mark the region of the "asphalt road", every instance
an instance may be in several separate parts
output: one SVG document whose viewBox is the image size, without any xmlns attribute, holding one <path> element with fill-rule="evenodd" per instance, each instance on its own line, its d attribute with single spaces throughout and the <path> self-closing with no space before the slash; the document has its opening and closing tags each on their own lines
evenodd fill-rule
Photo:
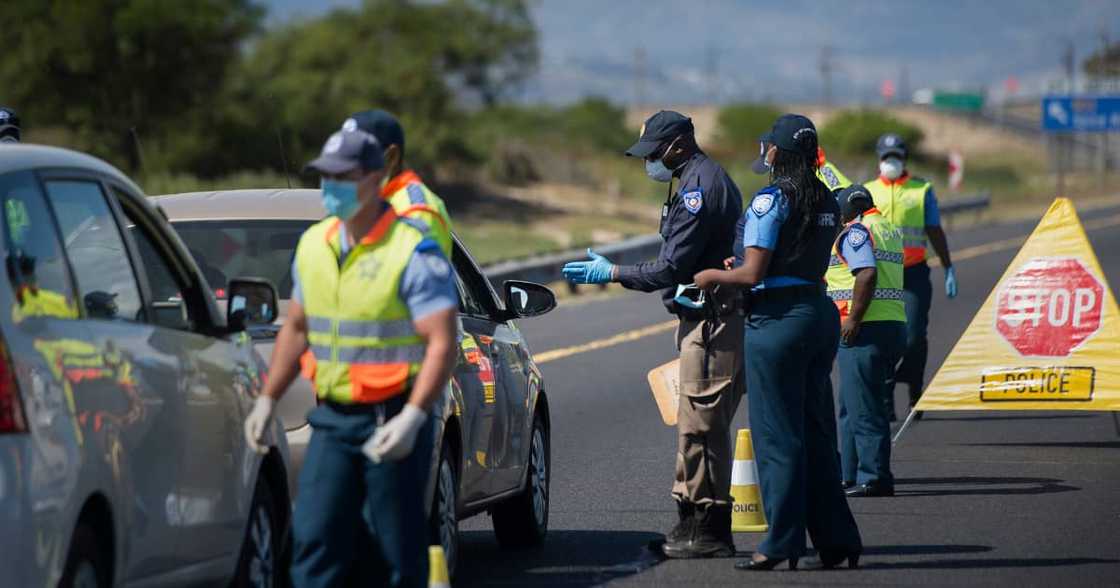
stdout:
<svg viewBox="0 0 1120 588">
<path fill-rule="evenodd" d="M 543 548 L 511 553 L 498 549 L 485 514 L 465 522 L 458 586 L 537 586 L 781 584 L 1095 586 L 1120 586 L 1120 427 L 1108 412 L 932 413 L 909 429 L 894 452 L 898 497 L 850 500 L 866 546 L 861 569 L 855 571 L 743 573 L 733 569 L 732 560 L 662 561 L 644 547 L 675 523 L 675 508 L 669 494 L 673 471 L 676 432 L 662 424 L 645 382 L 646 371 L 674 357 L 671 331 L 662 331 L 626 342 L 549 360 L 542 366 L 552 411 L 553 470 L 550 532 Z M 930 379 L 1036 223 L 1027 222 L 950 232 L 951 245 L 958 254 L 959 298 L 947 301 L 940 286 L 941 270 L 934 269 L 935 299 L 930 322 Z M 541 319 L 521 322 L 535 353 L 569 348 L 667 321 L 655 295 L 628 294 L 617 297 L 568 305 Z M 1081 214 L 1110 284 L 1120 286 L 1120 206 Z M 736 534 L 737 548 L 746 556 L 763 537 L 758 534 Z M 737 415 L 737 426 L 746 428 L 746 401 Z M 903 387 L 897 391 L 900 408 L 906 405 Z"/>
</svg>

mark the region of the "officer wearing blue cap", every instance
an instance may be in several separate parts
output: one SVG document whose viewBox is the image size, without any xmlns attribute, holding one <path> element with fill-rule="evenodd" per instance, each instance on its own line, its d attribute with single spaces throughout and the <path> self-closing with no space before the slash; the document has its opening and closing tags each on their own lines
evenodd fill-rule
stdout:
<svg viewBox="0 0 1120 588">
<path fill-rule="evenodd" d="M 428 585 L 428 537 L 424 495 L 434 440 L 428 410 L 447 386 L 457 353 L 457 297 L 452 269 L 438 245 L 408 219 L 401 219 L 378 194 L 385 168 L 381 149 L 373 135 L 355 130 L 337 132 L 327 140 L 319 157 L 307 165 L 322 176 L 322 199 L 329 216 L 309 229 L 300 239 L 293 269 L 293 293 L 286 320 L 276 340 L 266 384 L 244 424 L 248 445 L 261 452 L 261 438 L 277 402 L 300 371 L 311 380 L 321 403 L 307 417 L 313 431 L 299 479 L 299 494 L 294 507 L 292 580 L 296 587 L 347 585 L 355 559 L 374 556 L 389 573 L 375 585 L 420 588 Z M 359 527 L 364 526 L 378 548 L 371 553 L 357 553 Z"/>
<path fill-rule="evenodd" d="M 763 506 L 770 531 L 751 559 L 735 564 L 741 570 L 771 570 L 785 560 L 793 570 L 806 549 L 806 531 L 821 556 L 816 566 L 833 567 L 845 560 L 855 567 L 862 549 L 859 532 L 842 490 L 830 372 L 839 344 L 840 324 L 836 306 L 827 298 L 823 282 L 833 244 L 840 226 L 840 210 L 835 197 L 817 177 L 817 132 L 811 121 L 804 116 L 787 114 L 779 118 L 764 140 L 770 145 L 763 156 L 772 182 L 755 195 L 743 221 L 740 245 L 744 262 L 733 270 L 707 270 L 695 276 L 696 285 L 707 290 L 718 286 L 747 289 L 745 357 L 750 420 L 759 474 Z"/>
<path fill-rule="evenodd" d="M 20 120 L 15 111 L 9 108 L 0 106 L 0 143 L 8 142 L 17 143 L 21 141 L 21 133 Z"/>
<path fill-rule="evenodd" d="M 679 521 L 667 536 L 662 552 L 673 558 L 730 557 L 735 551 L 731 529 L 731 466 L 732 458 L 731 421 L 743 393 L 742 344 L 743 327 L 736 290 L 727 287 L 704 296 L 691 284 L 693 275 L 704 269 L 723 267 L 723 260 L 733 254 L 735 224 L 742 211 L 741 193 L 724 169 L 696 146 L 692 120 L 674 111 L 660 111 L 645 121 L 638 141 L 625 154 L 644 159 L 647 175 L 655 181 L 669 184 L 668 197 L 662 209 L 660 233 L 664 240 L 657 261 L 620 266 L 589 250 L 590 260 L 570 263 L 563 268 L 564 277 L 577 284 L 619 282 L 626 288 L 650 292 L 660 289 L 665 307 L 679 319 L 676 341 L 680 352 L 680 390 L 676 471 L 672 494 L 678 506 Z M 679 178 L 677 191 L 672 190 L 672 179 Z"/>
<path fill-rule="evenodd" d="M 838 355 L 838 368 L 840 379 L 840 440 L 842 473 L 848 496 L 891 496 L 894 492 L 894 482 L 890 467 L 890 442 L 889 399 L 893 391 L 893 371 L 906 345 L 906 317 L 903 300 L 903 234 L 874 205 L 871 193 L 862 185 L 856 184 L 839 192 L 838 197 L 845 226 L 836 242 L 827 275 L 828 293 L 835 303 L 841 315 L 841 343 Z"/>
</svg>

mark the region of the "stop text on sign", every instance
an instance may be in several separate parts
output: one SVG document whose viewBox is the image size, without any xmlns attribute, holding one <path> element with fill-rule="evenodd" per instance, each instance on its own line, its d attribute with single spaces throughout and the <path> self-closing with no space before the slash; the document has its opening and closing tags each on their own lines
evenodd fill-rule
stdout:
<svg viewBox="0 0 1120 588">
<path fill-rule="evenodd" d="M 984 402 L 1045 401 L 1091 401 L 1095 380 L 1095 369 L 1091 367 L 1059 366 L 1047 367 L 1020 367 L 990 370 L 982 374 L 980 385 L 980 399 Z"/>
<path fill-rule="evenodd" d="M 999 291 L 996 309 L 996 329 L 1023 356 L 1065 357 L 1100 329 L 1104 290 L 1100 282 L 1075 258 L 1039 258 L 1029 259 L 1004 281 Z"/>
</svg>

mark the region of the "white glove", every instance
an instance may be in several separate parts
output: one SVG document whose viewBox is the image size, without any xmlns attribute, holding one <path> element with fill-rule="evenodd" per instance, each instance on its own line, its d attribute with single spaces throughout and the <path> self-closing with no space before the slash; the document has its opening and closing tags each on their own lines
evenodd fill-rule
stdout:
<svg viewBox="0 0 1120 588">
<path fill-rule="evenodd" d="M 393 461 L 398 461 L 408 456 L 413 450 L 418 433 L 427 420 L 428 414 L 424 411 L 411 404 L 405 404 L 401 412 L 379 427 L 375 432 L 362 446 L 362 452 L 375 463 L 380 463 L 384 460 Z"/>
<path fill-rule="evenodd" d="M 249 448 L 259 454 L 264 454 L 268 452 L 268 447 L 262 443 L 264 434 L 271 419 L 275 404 L 275 399 L 266 395 L 260 395 L 256 399 L 252 409 L 245 421 L 244 427 L 245 437 Z"/>
</svg>

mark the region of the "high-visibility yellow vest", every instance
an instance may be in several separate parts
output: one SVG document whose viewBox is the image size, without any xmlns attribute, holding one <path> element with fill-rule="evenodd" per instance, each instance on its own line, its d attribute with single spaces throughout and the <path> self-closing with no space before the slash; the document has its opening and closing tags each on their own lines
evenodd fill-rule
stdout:
<svg viewBox="0 0 1120 588">
<path fill-rule="evenodd" d="M 17 305 L 13 305 L 12 316 L 14 322 L 20 322 L 25 318 L 35 316 L 47 316 L 65 319 L 71 319 L 78 318 L 79 314 L 78 309 L 75 304 L 62 294 L 53 291 L 40 288 L 25 287 L 20 288 Z"/>
<path fill-rule="evenodd" d="M 406 170 L 389 181 L 382 189 L 382 197 L 388 201 L 399 216 L 419 220 L 428 226 L 431 237 L 435 240 L 446 257 L 450 260 L 452 256 L 452 231 L 450 219 L 444 201 L 428 188 L 414 171 Z"/>
<path fill-rule="evenodd" d="M 926 258 L 927 240 L 924 207 L 926 194 L 930 187 L 930 183 L 923 179 L 907 176 L 891 182 L 881 177 L 865 183 L 873 198 L 875 207 L 895 226 L 901 230 L 903 236 L 904 254 L 904 266 L 908 267 L 924 262 Z"/>
<path fill-rule="evenodd" d="M 818 167 L 817 174 L 818 178 L 831 190 L 838 190 L 849 186 L 853 183 L 831 162 L 826 161 Z"/>
<path fill-rule="evenodd" d="M 839 251 L 840 240 L 846 238 L 852 224 L 858 222 L 868 229 L 875 256 L 877 280 L 869 307 L 863 318 L 863 322 L 882 321 L 906 321 L 903 299 L 903 241 L 901 232 L 880 214 L 878 210 L 870 209 L 843 230 L 834 245 L 829 267 L 826 276 L 828 294 L 838 307 L 842 318 L 848 317 L 856 279 Z"/>
<path fill-rule="evenodd" d="M 408 308 L 399 295 L 401 277 L 414 252 L 424 239 L 425 234 L 398 217 L 392 208 L 387 208 L 372 230 L 351 249 L 340 267 L 339 260 L 341 248 L 338 217 L 330 217 L 309 228 L 301 238 L 296 253 L 296 265 L 302 289 L 302 304 L 307 318 L 309 351 L 302 360 L 303 374 L 311 380 L 319 398 L 340 403 L 377 403 L 404 393 L 419 370 L 425 351 L 425 342 L 415 332 Z"/>
</svg>

